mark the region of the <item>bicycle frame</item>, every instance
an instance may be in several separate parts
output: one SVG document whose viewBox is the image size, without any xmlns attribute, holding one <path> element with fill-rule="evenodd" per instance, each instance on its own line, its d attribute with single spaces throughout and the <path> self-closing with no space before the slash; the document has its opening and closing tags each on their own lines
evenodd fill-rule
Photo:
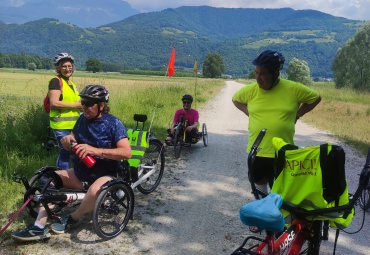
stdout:
<svg viewBox="0 0 370 255">
<path fill-rule="evenodd" d="M 131 183 L 131 188 L 133 189 L 137 187 L 139 185 L 145 181 L 145 179 L 146 179 L 156 172 L 158 170 L 154 167 L 156 166 L 141 166 L 142 168 L 147 169 L 151 169 L 150 171 L 145 174 L 145 175 L 140 178 L 135 182 L 133 183 Z"/>
<path fill-rule="evenodd" d="M 343 218 L 347 218 L 350 213 L 359 199 L 363 191 L 366 190 L 369 184 L 370 176 L 370 147 L 367 154 L 366 162 L 361 172 L 359 180 L 359 185 L 355 193 L 350 200 L 348 204 L 331 208 L 320 209 L 309 211 L 302 208 L 292 207 L 285 203 L 283 203 L 281 208 L 289 211 L 292 216 L 296 217 L 286 231 L 284 231 L 275 241 L 275 234 L 270 231 L 266 231 L 266 237 L 263 239 L 253 236 L 247 237 L 239 248 L 232 253 L 232 255 L 252 254 L 273 255 L 279 255 L 285 252 L 288 255 L 293 255 L 302 254 L 301 251 L 303 246 L 306 241 L 313 241 L 314 245 L 310 248 L 313 249 L 313 254 L 318 254 L 321 240 L 325 240 L 327 233 L 325 227 L 323 232 L 322 220 L 317 221 L 307 220 L 306 217 L 313 217 L 335 212 L 343 214 Z M 254 158 L 259 150 L 258 146 L 266 133 L 266 129 L 262 129 L 252 147 L 248 156 L 248 166 L 249 168 L 248 175 L 252 188 L 252 192 L 256 199 L 267 196 L 267 194 L 257 189 L 253 180 L 253 171 L 251 171 Z M 244 247 L 249 240 L 256 240 L 260 243 L 246 249 Z M 315 247 L 315 241 L 318 247 Z"/>
<path fill-rule="evenodd" d="M 247 237 L 243 243 L 237 250 L 243 251 L 243 254 L 262 255 L 277 255 L 284 254 L 285 250 L 287 255 L 293 255 L 300 254 L 302 248 L 307 239 L 312 223 L 305 220 L 295 219 L 286 231 L 285 231 L 276 239 L 274 233 L 270 231 L 266 231 L 266 237 L 263 239 L 253 236 Z M 257 245 L 253 246 L 248 249 L 243 248 L 249 240 L 253 240 L 251 239 L 261 242 Z"/>
</svg>

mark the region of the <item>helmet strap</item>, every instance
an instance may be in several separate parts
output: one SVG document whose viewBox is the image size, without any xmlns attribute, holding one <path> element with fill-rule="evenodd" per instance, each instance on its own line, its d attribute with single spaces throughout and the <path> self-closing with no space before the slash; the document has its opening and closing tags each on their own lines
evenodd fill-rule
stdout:
<svg viewBox="0 0 370 255">
<path fill-rule="evenodd" d="M 99 102 L 97 103 L 98 107 L 98 111 L 97 115 L 92 119 L 94 120 L 98 119 L 98 118 L 102 112 L 100 109 L 101 103 L 102 102 Z"/>
</svg>

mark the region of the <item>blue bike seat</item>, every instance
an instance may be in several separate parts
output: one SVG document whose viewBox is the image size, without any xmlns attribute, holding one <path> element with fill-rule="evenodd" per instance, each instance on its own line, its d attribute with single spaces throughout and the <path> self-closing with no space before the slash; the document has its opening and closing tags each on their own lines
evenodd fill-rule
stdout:
<svg viewBox="0 0 370 255">
<path fill-rule="evenodd" d="M 258 227 L 261 231 L 265 229 L 269 231 L 276 232 L 283 231 L 285 223 L 282 213 L 280 212 L 280 208 L 283 202 L 282 197 L 276 193 L 272 193 L 262 199 L 256 200 L 241 207 L 240 212 L 240 218 L 243 224 L 250 226 L 254 226 Z"/>
</svg>

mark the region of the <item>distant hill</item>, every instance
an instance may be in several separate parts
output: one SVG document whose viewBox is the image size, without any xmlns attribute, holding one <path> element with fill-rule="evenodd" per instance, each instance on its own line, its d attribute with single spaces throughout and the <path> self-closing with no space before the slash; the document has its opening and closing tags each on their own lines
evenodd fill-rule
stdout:
<svg viewBox="0 0 370 255">
<path fill-rule="evenodd" d="M 77 65 L 83 66 L 87 59 L 93 57 L 105 62 L 119 64 L 126 68 L 151 69 L 160 69 L 167 65 L 172 46 L 177 46 L 176 63 L 176 68 L 192 68 L 195 57 L 201 64 L 208 52 L 217 52 L 223 56 L 227 74 L 236 75 L 247 74 L 254 69 L 250 62 L 264 49 L 273 49 L 281 51 L 285 55 L 288 64 L 293 57 L 307 61 L 310 67 L 312 75 L 316 77 L 332 77 L 331 64 L 337 50 L 363 26 L 363 22 L 332 16 L 321 12 L 310 10 L 294 10 L 289 8 L 275 9 L 240 9 L 217 8 L 203 6 L 199 7 L 183 7 L 155 12 L 134 15 L 120 21 L 95 28 L 82 28 L 54 19 L 43 19 L 19 25 L 9 24 L 0 24 L 1 52 L 23 52 L 51 58 L 58 52 L 66 51 L 75 56 Z"/>
<path fill-rule="evenodd" d="M 65 0 L 61 1 L 57 0 L 52 0 L 42 1 L 38 0 L 28 1 L 23 5 L 17 7 L 6 5 L 6 1 L 3 0 L 4 2 L 0 4 L 0 17 L 3 22 L 8 23 L 22 24 L 27 22 L 45 18 L 52 18 L 71 23 L 84 28 L 91 27 L 96 27 L 108 23 L 121 20 L 128 17 L 139 13 L 139 11 L 132 8 L 127 2 L 120 0 L 77 0 Z"/>
</svg>

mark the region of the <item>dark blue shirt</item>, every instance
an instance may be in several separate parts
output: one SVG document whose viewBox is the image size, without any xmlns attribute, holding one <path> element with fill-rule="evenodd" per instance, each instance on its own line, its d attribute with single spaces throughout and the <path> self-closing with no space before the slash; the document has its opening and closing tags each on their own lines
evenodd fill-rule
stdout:
<svg viewBox="0 0 370 255">
<path fill-rule="evenodd" d="M 110 114 L 104 114 L 100 119 L 88 120 L 82 114 L 77 121 L 73 129 L 74 136 L 78 144 L 87 144 L 97 148 L 116 148 L 117 142 L 124 138 L 128 137 L 126 129 L 120 119 Z M 82 181 L 87 182 L 91 185 L 95 180 L 102 176 L 115 175 L 120 165 L 120 161 L 93 156 L 96 162 L 90 169 L 76 156 L 74 160 L 74 171 L 77 177 Z"/>
</svg>

